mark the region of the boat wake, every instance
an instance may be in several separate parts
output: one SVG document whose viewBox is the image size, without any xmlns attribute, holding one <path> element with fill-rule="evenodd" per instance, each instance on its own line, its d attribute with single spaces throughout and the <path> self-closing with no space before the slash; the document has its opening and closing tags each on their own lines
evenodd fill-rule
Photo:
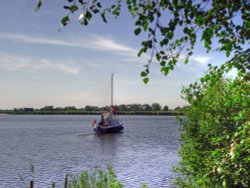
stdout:
<svg viewBox="0 0 250 188">
<path fill-rule="evenodd" d="M 93 133 L 87 133 L 85 134 L 79 134 L 76 136 L 80 137 L 84 137 L 96 135 Z"/>
</svg>

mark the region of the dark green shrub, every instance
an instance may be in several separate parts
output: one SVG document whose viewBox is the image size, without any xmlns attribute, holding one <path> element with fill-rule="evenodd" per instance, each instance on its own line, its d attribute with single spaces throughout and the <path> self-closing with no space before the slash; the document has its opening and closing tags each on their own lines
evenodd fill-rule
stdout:
<svg viewBox="0 0 250 188">
<path fill-rule="evenodd" d="M 240 78 L 231 79 L 219 78 L 217 74 L 210 72 L 211 73 L 202 78 L 200 82 L 191 85 L 187 88 L 183 90 L 184 98 L 189 102 L 190 106 L 185 113 L 185 118 L 180 119 L 181 133 L 181 148 L 179 152 L 181 159 L 180 166 L 175 169 L 178 173 L 177 184 L 181 187 L 231 187 L 248 187 L 250 183 L 250 107 L 250 84 L 249 80 Z"/>
</svg>

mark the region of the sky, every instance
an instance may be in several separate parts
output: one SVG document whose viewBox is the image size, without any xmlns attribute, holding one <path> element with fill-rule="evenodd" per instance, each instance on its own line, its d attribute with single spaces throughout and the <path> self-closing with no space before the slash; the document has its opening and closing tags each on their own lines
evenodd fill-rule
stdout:
<svg viewBox="0 0 250 188">
<path fill-rule="evenodd" d="M 39 108 L 49 105 L 56 107 L 74 106 L 81 109 L 87 105 L 98 106 L 110 105 L 110 75 L 114 72 L 114 104 L 151 104 L 156 102 L 163 106 L 167 105 L 171 108 L 187 104 L 181 97 L 181 89 L 195 81 L 207 70 L 207 63 L 218 64 L 225 61 L 224 55 L 213 53 L 208 54 L 203 50 L 201 42 L 197 43 L 194 54 L 191 58 L 189 65 L 184 65 L 183 61 L 179 61 L 174 71 L 167 76 L 161 75 L 160 66 L 156 63 L 152 63 L 149 76 L 150 80 L 149 84 L 144 84 L 139 73 L 144 70 L 143 66 L 148 60 L 147 54 L 140 58 L 136 55 L 140 48 L 140 43 L 146 37 L 142 36 L 136 37 L 133 32 L 134 28 L 134 19 L 124 10 L 119 18 L 108 17 L 108 24 L 102 22 L 99 17 L 94 18 L 88 27 L 81 26 L 77 20 L 77 16 L 73 17 L 70 24 L 59 32 L 61 18 L 67 14 L 63 7 L 67 1 L 57 0 L 44 0 L 41 10 L 35 12 L 36 1 L 24 0 L 17 0 L 13 1 L 0 1 L 0 109 L 8 109 L 28 107 Z"/>
</svg>

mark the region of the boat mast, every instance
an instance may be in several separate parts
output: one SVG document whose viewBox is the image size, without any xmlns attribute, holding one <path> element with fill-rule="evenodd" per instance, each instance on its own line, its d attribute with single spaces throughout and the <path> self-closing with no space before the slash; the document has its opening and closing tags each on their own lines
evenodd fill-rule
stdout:
<svg viewBox="0 0 250 188">
<path fill-rule="evenodd" d="M 111 73 L 111 106 L 113 106 L 113 73 Z"/>
</svg>

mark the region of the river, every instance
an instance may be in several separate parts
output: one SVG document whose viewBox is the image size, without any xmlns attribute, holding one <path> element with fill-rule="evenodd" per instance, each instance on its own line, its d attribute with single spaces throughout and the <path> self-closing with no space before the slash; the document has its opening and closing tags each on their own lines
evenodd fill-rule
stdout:
<svg viewBox="0 0 250 188">
<path fill-rule="evenodd" d="M 143 183 L 147 183 L 150 188 L 166 188 L 175 187 L 172 183 L 174 176 L 171 168 L 178 163 L 179 159 L 177 153 L 179 147 L 178 140 L 178 128 L 175 117 L 167 116 L 120 116 L 119 118 L 123 123 L 125 128 L 123 133 L 98 136 L 92 133 L 91 123 L 93 119 L 99 119 L 99 116 L 93 115 L 87 115 L 83 116 L 77 115 L 0 115 L 0 188 L 4 188 L 27 187 L 28 182 L 31 178 L 29 167 L 31 163 L 35 168 L 35 188 L 43 188 L 50 187 L 52 181 L 56 182 L 56 188 L 63 187 L 64 174 L 78 174 L 82 171 L 97 168 L 106 168 L 109 164 L 114 168 L 119 180 L 129 188 L 137 188 Z"/>
</svg>

